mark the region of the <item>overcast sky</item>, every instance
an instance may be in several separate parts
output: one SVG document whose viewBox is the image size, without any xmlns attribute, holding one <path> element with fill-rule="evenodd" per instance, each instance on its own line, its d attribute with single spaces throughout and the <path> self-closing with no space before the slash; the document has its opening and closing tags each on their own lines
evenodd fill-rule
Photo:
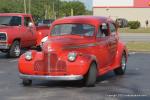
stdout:
<svg viewBox="0 0 150 100">
<path fill-rule="evenodd" d="M 93 1 L 92 3 L 93 0 L 64 0 L 67 1 L 79 1 L 83 2 L 88 10 L 92 10 L 92 5 Z"/>
</svg>

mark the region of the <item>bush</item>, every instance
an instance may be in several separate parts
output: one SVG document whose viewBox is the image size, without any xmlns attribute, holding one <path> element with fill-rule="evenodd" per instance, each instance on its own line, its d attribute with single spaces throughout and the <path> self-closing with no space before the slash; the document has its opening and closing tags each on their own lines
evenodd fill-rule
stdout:
<svg viewBox="0 0 150 100">
<path fill-rule="evenodd" d="M 140 27 L 140 22 L 138 21 L 129 21 L 128 23 L 128 27 L 130 27 L 130 29 L 136 29 Z"/>
</svg>

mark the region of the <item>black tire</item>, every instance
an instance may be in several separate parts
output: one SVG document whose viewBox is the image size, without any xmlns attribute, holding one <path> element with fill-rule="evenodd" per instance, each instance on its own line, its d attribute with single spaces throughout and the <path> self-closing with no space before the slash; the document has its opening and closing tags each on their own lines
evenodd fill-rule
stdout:
<svg viewBox="0 0 150 100">
<path fill-rule="evenodd" d="M 95 63 L 92 63 L 87 74 L 85 75 L 84 80 L 85 86 L 90 87 L 95 86 L 96 81 L 97 77 L 97 68 Z"/>
<path fill-rule="evenodd" d="M 37 46 L 36 50 L 38 51 L 42 51 L 42 50 L 41 46 Z"/>
<path fill-rule="evenodd" d="M 2 53 L 8 53 L 8 50 L 0 50 Z"/>
<path fill-rule="evenodd" d="M 124 75 L 126 70 L 126 54 L 124 53 L 123 52 L 122 57 L 120 63 L 120 67 L 115 69 L 114 72 L 116 75 Z"/>
<path fill-rule="evenodd" d="M 23 78 L 22 83 L 24 86 L 30 86 L 32 84 L 32 80 L 24 79 Z"/>
<path fill-rule="evenodd" d="M 9 57 L 13 57 L 14 58 L 19 57 L 21 53 L 20 42 L 18 41 L 14 41 L 11 47 L 10 48 L 9 53 Z"/>
</svg>

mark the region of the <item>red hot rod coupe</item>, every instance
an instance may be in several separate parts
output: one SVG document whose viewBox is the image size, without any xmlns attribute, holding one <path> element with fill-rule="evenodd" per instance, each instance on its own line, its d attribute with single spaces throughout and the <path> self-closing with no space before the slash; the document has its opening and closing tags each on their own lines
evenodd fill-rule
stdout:
<svg viewBox="0 0 150 100">
<path fill-rule="evenodd" d="M 19 60 L 19 66 L 18 66 L 20 74 L 19 75 L 23 81 L 23 85 L 31 85 L 32 80 L 57 80 L 64 81 L 79 80 L 83 80 L 85 86 L 95 86 L 96 78 L 108 72 L 113 70 L 116 75 L 124 75 L 126 68 L 126 64 L 128 56 L 128 52 L 125 45 L 120 41 L 115 23 L 111 19 L 103 17 L 85 16 L 75 16 L 73 17 L 68 17 L 56 20 L 52 25 L 50 29 L 49 39 L 44 43 L 43 48 L 41 52 L 33 51 L 29 51 L 22 55 Z"/>
</svg>

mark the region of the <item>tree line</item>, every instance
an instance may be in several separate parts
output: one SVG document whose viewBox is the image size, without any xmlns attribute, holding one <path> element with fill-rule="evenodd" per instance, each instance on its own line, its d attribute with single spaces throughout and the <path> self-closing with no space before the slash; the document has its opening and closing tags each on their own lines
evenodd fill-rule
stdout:
<svg viewBox="0 0 150 100">
<path fill-rule="evenodd" d="M 74 15 L 91 15 L 92 13 L 92 11 L 88 11 L 83 3 L 79 1 L 69 1 L 69 2 L 61 0 L 0 0 L 0 13 L 26 13 L 24 12 L 30 13 L 34 16 L 36 20 L 41 19 L 55 19 L 61 17 L 69 16 Z"/>
</svg>

